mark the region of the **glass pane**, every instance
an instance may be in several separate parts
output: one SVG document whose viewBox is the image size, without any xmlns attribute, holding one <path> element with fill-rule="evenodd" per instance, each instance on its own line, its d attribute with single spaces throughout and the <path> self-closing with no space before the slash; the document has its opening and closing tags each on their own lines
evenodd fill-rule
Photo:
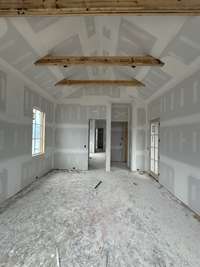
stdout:
<svg viewBox="0 0 200 267">
<path fill-rule="evenodd" d="M 154 157 L 154 148 L 151 148 L 151 158 L 153 161 Z"/>
<path fill-rule="evenodd" d="M 158 161 L 155 161 L 155 174 L 159 175 L 158 174 Z"/>
<path fill-rule="evenodd" d="M 151 171 L 154 172 L 154 160 L 151 160 Z"/>
<path fill-rule="evenodd" d="M 155 160 L 158 160 L 158 150 L 159 149 L 155 148 Z"/>
<path fill-rule="evenodd" d="M 34 126 L 35 130 L 35 138 L 37 139 L 41 138 L 41 126 L 40 125 L 36 125 Z"/>
<path fill-rule="evenodd" d="M 154 139 L 155 137 L 155 147 L 158 148 L 158 142 L 159 144 L 158 139 L 159 141 L 158 135 L 155 135 Z"/>
<path fill-rule="evenodd" d="M 156 123 L 155 126 L 155 134 L 158 134 L 158 123 Z"/>
<path fill-rule="evenodd" d="M 45 125 L 45 114 L 42 112 L 36 109 L 33 109 L 33 113 L 32 130 L 32 154 L 34 155 L 39 154 L 43 152 L 41 148 L 42 148 L 43 138 L 43 129 Z"/>
<path fill-rule="evenodd" d="M 35 140 L 32 140 L 32 154 L 36 153 L 34 152 L 35 148 Z"/>
<path fill-rule="evenodd" d="M 37 110 L 35 114 L 35 120 L 36 124 L 41 124 L 41 112 Z"/>
<path fill-rule="evenodd" d="M 35 124 L 33 124 L 32 129 L 32 139 L 33 139 L 37 138 L 35 136 Z"/>
<path fill-rule="evenodd" d="M 33 110 L 33 123 L 35 123 L 35 114 L 36 110 L 34 108 Z"/>
<path fill-rule="evenodd" d="M 151 139 L 151 147 L 154 147 L 155 143 L 155 139 L 154 141 L 155 138 L 152 134 Z"/>
<path fill-rule="evenodd" d="M 40 139 L 35 139 L 35 151 L 36 153 L 40 153 Z"/>
<path fill-rule="evenodd" d="M 155 132 L 155 125 L 153 123 L 151 126 L 151 134 L 154 134 Z"/>
</svg>

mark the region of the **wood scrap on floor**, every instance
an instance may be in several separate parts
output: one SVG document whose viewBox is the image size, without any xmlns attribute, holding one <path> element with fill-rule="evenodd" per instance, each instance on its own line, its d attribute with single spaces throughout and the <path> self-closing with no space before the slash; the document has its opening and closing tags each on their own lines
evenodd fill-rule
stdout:
<svg viewBox="0 0 200 267">
<path fill-rule="evenodd" d="M 100 185 L 102 182 L 103 181 L 99 181 L 99 183 L 93 188 L 96 189 L 97 189 Z"/>
<path fill-rule="evenodd" d="M 61 267 L 60 257 L 58 248 L 56 246 L 56 257 L 57 267 Z"/>
</svg>

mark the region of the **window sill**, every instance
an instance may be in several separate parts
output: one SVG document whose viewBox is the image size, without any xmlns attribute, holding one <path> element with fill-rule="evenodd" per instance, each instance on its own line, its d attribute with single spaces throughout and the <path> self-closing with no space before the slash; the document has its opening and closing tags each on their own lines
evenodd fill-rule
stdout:
<svg viewBox="0 0 200 267">
<path fill-rule="evenodd" d="M 42 153 L 38 154 L 32 155 L 32 158 L 35 159 L 44 159 L 45 155 L 45 153 Z"/>
</svg>

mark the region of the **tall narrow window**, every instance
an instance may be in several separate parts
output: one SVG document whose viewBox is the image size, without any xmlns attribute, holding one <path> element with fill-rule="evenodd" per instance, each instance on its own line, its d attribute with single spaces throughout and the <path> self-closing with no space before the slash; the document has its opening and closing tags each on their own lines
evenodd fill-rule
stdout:
<svg viewBox="0 0 200 267">
<path fill-rule="evenodd" d="M 42 112 L 36 108 L 33 108 L 33 112 L 32 131 L 32 156 L 35 156 L 40 155 L 45 153 L 45 113 Z"/>
<path fill-rule="evenodd" d="M 160 125 L 159 120 L 156 120 L 151 122 L 150 137 L 150 171 L 151 175 L 158 179 L 159 173 L 159 139 Z"/>
</svg>

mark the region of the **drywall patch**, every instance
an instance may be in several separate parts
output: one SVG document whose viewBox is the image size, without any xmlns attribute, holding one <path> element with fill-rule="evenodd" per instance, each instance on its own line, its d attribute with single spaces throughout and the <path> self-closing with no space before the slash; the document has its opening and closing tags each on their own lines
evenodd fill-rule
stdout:
<svg viewBox="0 0 200 267">
<path fill-rule="evenodd" d="M 58 44 L 51 52 L 51 54 L 60 55 L 76 55 L 78 56 L 83 55 L 82 47 L 81 44 L 80 39 L 78 34 L 75 34 Z"/>
<path fill-rule="evenodd" d="M 6 107 L 7 91 L 7 77 L 6 73 L 5 73 L 2 71 L 0 71 L 0 112 L 4 112 L 6 111 Z"/>
<path fill-rule="evenodd" d="M 77 99 L 75 98 L 80 98 L 84 96 L 106 96 L 114 98 L 119 98 L 120 96 L 120 88 L 106 87 L 107 88 L 101 87 L 103 88 L 96 87 L 98 88 L 81 88 L 77 90 L 73 93 L 67 96 L 66 98 Z"/>
<path fill-rule="evenodd" d="M 172 76 L 171 76 L 163 71 L 163 70 L 156 68 L 152 68 L 145 77 L 144 81 L 143 81 L 146 86 L 146 89 L 150 90 L 151 94 L 148 95 L 151 95 L 161 88 L 172 79 Z"/>
<path fill-rule="evenodd" d="M 143 155 L 137 155 L 136 158 L 136 163 L 137 169 L 141 170 L 145 170 L 145 156 Z"/>
<path fill-rule="evenodd" d="M 57 21 L 58 21 L 59 18 L 57 17 L 36 17 L 38 18 L 32 17 L 27 17 L 26 19 L 35 33 L 37 33 L 45 29 L 53 24 Z"/>
<path fill-rule="evenodd" d="M 32 162 L 30 161 L 26 162 L 25 161 L 22 165 L 21 170 L 21 188 L 23 188 L 30 184 L 30 183 L 34 181 L 34 177 L 32 173 Z"/>
<path fill-rule="evenodd" d="M 156 41 L 156 37 L 152 35 L 143 29 L 124 18 L 121 18 L 121 21 L 119 29 L 119 37 L 118 46 L 117 50 L 118 54 L 124 53 L 128 55 L 136 54 L 137 53 L 139 54 L 150 53 L 151 50 Z"/>
<path fill-rule="evenodd" d="M 90 38 L 94 35 L 96 34 L 95 19 L 95 17 L 91 16 L 86 16 L 85 18 L 84 16 L 84 20 L 87 33 L 88 38 Z"/>
<path fill-rule="evenodd" d="M 55 131 L 55 144 L 57 149 L 79 149 L 83 151 L 85 143 L 87 146 L 88 134 L 88 129 L 84 127 L 83 128 L 79 128 L 75 127 L 77 128 L 66 128 L 68 129 L 62 128 L 57 128 Z"/>
<path fill-rule="evenodd" d="M 1 128 L 3 129 L 0 129 L 0 150 L 2 154 L 3 149 L 4 151 L 5 141 L 5 129 Z"/>
<path fill-rule="evenodd" d="M 175 172 L 173 168 L 165 163 L 161 161 L 160 164 L 160 175 L 159 179 L 160 183 L 166 187 L 170 192 L 174 193 L 175 181 Z"/>
<path fill-rule="evenodd" d="M 32 118 L 32 115 L 33 107 L 36 107 L 42 110 L 46 115 L 46 121 L 50 123 L 53 122 L 53 116 L 54 110 L 53 103 L 52 103 L 39 95 L 35 92 L 30 89 L 26 86 L 24 88 L 24 116 L 26 116 Z"/>
<path fill-rule="evenodd" d="M 103 26 L 102 32 L 104 37 L 108 39 L 111 39 L 111 30 L 105 26 Z"/>
<path fill-rule="evenodd" d="M 4 201 L 7 197 L 8 191 L 8 171 L 7 169 L 3 169 L 0 173 L 0 203 Z"/>
<path fill-rule="evenodd" d="M 55 163 L 55 168 L 62 169 L 71 169 L 75 168 L 81 170 L 87 170 L 88 168 L 88 153 L 79 153 L 81 154 L 75 153 L 71 154 L 73 153 L 56 152 L 54 161 Z"/>
<path fill-rule="evenodd" d="M 146 112 L 144 108 L 138 108 L 137 113 L 137 121 L 138 127 L 142 127 L 146 125 Z"/>
<path fill-rule="evenodd" d="M 53 131 L 52 127 L 50 127 L 46 126 L 45 132 L 46 132 L 45 136 L 45 140 L 46 142 L 45 141 L 46 148 L 52 147 L 53 143 Z"/>
<path fill-rule="evenodd" d="M 145 130 L 137 130 L 137 140 L 136 149 L 139 151 L 143 151 L 145 150 L 145 146 L 146 140 L 145 142 L 146 138 L 146 134 Z"/>
<path fill-rule="evenodd" d="M 161 97 L 162 101 L 162 107 L 161 114 L 162 120 L 166 120 L 180 117 L 189 116 L 200 112 L 199 106 L 200 104 L 200 72 L 198 71 L 186 79 L 166 93 Z M 173 103 L 174 101 L 173 109 L 170 109 L 170 96 L 173 91 Z"/>
<path fill-rule="evenodd" d="M 200 43 L 199 28 L 200 18 L 198 17 L 194 17 L 187 20 L 178 34 L 169 44 L 164 51 L 161 57 L 172 56 L 177 58 L 177 59 L 185 64 L 191 64 L 200 54 Z"/>
<path fill-rule="evenodd" d="M 177 161 L 180 162 L 191 165 L 195 167 L 199 167 L 200 149 L 200 127 L 199 123 L 192 123 L 190 124 L 174 125 L 166 127 L 161 127 L 161 140 L 160 148 L 161 154 Z M 194 141 L 196 145 L 195 150 L 194 149 Z M 194 137 L 194 133 L 195 131 L 195 135 Z"/>
<path fill-rule="evenodd" d="M 194 176 L 189 176 L 188 179 L 188 196 L 189 206 L 196 212 L 200 214 L 200 178 L 192 177 Z"/>
<path fill-rule="evenodd" d="M 128 121 L 128 117 L 129 105 L 119 104 L 113 104 L 112 107 L 112 121 Z"/>
<path fill-rule="evenodd" d="M 148 105 L 148 119 L 151 120 L 155 119 L 160 118 L 161 114 L 160 115 L 161 106 L 161 102 L 160 98 L 157 98 Z"/>
<path fill-rule="evenodd" d="M 6 33 L 0 39 L 0 53 L 2 58 L 16 69 L 25 75 L 34 82 L 46 90 L 49 90 L 49 85 L 52 91 L 55 91 L 54 85 L 56 78 L 51 71 L 46 69 L 36 68 L 33 63 L 39 58 L 36 52 L 17 30 L 9 20 L 7 20 L 8 29 Z M 46 81 L 52 81 L 51 84 L 46 84 Z M 17 47 L 17 53 L 15 52 Z"/>
<path fill-rule="evenodd" d="M 5 121 L 0 121 L 1 145 L 1 147 L 0 160 L 4 160 L 9 158 L 13 158 L 21 155 L 30 154 L 31 152 L 31 142 L 32 131 L 31 127 L 29 125 L 17 124 L 9 123 Z M 30 137 L 27 143 L 25 141 L 27 138 L 28 135 Z"/>
</svg>

